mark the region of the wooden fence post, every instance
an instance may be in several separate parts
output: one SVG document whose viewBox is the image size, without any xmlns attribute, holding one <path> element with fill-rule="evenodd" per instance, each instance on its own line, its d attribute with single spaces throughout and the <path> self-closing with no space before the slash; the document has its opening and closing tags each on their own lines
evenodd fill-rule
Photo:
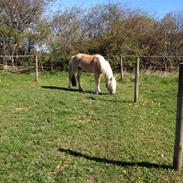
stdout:
<svg viewBox="0 0 183 183">
<path fill-rule="evenodd" d="M 181 172 L 182 161 L 183 149 L 183 64 L 180 64 L 179 67 L 179 78 L 178 87 L 177 102 L 177 106 L 176 123 L 175 140 L 174 149 L 173 166 L 173 167 L 176 171 Z"/>
<path fill-rule="evenodd" d="M 39 74 L 38 61 L 37 55 L 36 53 L 35 64 L 35 79 L 37 83 L 39 80 Z"/>
<path fill-rule="evenodd" d="M 120 70 L 121 76 L 121 80 L 125 79 L 124 78 L 123 65 L 123 60 L 121 55 L 120 60 Z"/>
<path fill-rule="evenodd" d="M 15 65 L 13 52 L 11 56 L 12 67 L 14 72 L 15 72 Z"/>
<path fill-rule="evenodd" d="M 138 57 L 136 61 L 135 72 L 135 80 L 134 95 L 134 102 L 138 102 L 139 88 L 139 66 L 140 58 Z"/>
</svg>

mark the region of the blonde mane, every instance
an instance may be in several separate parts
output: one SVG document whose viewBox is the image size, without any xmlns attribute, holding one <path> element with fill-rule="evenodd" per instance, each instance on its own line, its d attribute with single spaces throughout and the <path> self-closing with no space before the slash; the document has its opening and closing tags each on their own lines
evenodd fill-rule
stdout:
<svg viewBox="0 0 183 183">
<path fill-rule="evenodd" d="M 104 74 L 107 80 L 108 80 L 113 77 L 113 73 L 110 65 L 108 61 L 104 59 L 104 57 L 100 55 L 96 54 L 98 55 L 94 55 L 99 59 L 99 61 L 101 68 L 102 73 Z"/>
</svg>

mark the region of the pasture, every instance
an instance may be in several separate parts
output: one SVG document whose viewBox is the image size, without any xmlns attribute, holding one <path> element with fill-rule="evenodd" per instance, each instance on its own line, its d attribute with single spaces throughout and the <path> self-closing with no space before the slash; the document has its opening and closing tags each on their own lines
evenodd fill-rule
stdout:
<svg viewBox="0 0 183 183">
<path fill-rule="evenodd" d="M 102 95 L 97 95 L 93 93 L 95 87 L 94 82 L 94 78 L 90 74 L 84 73 L 81 79 L 85 92 L 71 91 L 66 91 L 67 83 L 67 72 L 46 72 L 41 74 L 39 83 L 34 82 L 34 74 L 20 74 L 0 73 L 0 140 L 0 182 L 54 182 L 70 183 L 101 182 L 112 182 L 116 183 L 121 182 L 182 182 L 183 178 L 183 174 L 178 174 L 171 169 L 172 164 L 175 128 L 177 83 L 177 75 L 140 74 L 140 100 L 138 104 L 133 103 L 133 80 L 132 75 L 126 74 L 123 82 L 117 80 L 118 82 L 116 95 L 109 95 L 102 81 L 101 85 Z"/>
</svg>

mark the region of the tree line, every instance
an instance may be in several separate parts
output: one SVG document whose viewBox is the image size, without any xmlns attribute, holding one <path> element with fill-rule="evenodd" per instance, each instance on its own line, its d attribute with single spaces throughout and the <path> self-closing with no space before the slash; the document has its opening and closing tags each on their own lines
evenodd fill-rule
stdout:
<svg viewBox="0 0 183 183">
<path fill-rule="evenodd" d="M 157 18 L 140 9 L 128 9 L 120 4 L 101 4 L 88 8 L 74 7 L 56 12 L 51 16 L 47 17 L 45 15 L 45 11 L 49 11 L 49 8 L 54 1 L 52 0 L 0 0 L 0 55 L 27 55 L 34 54 L 35 50 L 40 53 L 42 64 L 51 66 L 58 65 L 65 69 L 69 57 L 79 52 L 93 54 L 97 53 L 108 57 L 112 57 L 118 55 L 134 55 L 141 56 L 158 55 L 162 56 L 173 55 L 183 55 L 183 12 L 173 12 L 167 13 L 163 18 Z M 31 59 L 19 59 L 11 57 L 11 59 L 4 58 L 0 59 L 2 64 L 6 64 L 9 62 L 14 65 L 20 65 L 29 63 Z M 143 59 L 142 65 L 148 65 L 150 61 L 152 64 L 156 64 L 157 60 L 153 59 L 149 60 Z M 173 60 L 173 63 L 177 64 L 177 60 Z M 161 64 L 159 59 L 158 64 Z"/>
</svg>

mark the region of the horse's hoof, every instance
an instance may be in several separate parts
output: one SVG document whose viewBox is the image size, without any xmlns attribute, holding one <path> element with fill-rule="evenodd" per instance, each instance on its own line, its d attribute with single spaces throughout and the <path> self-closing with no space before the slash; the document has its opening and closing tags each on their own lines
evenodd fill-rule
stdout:
<svg viewBox="0 0 183 183">
<path fill-rule="evenodd" d="M 85 90 L 83 88 L 79 88 L 79 91 L 82 92 Z"/>
<path fill-rule="evenodd" d="M 101 95 L 103 93 L 101 92 L 97 92 L 95 93 Z"/>
</svg>

